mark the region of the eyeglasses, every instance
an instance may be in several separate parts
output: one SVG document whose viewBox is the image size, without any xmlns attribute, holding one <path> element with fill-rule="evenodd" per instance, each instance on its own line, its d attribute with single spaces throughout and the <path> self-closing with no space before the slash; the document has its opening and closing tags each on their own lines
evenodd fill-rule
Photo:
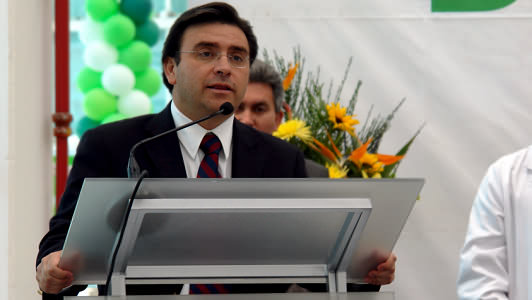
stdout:
<svg viewBox="0 0 532 300">
<path fill-rule="evenodd" d="M 191 51 L 178 51 L 178 53 L 189 53 L 194 54 L 195 59 L 202 62 L 207 63 L 211 63 L 219 59 L 222 55 L 226 56 L 230 65 L 235 68 L 245 68 L 249 66 L 248 62 L 250 58 L 246 52 L 237 50 L 224 54 L 222 52 L 209 49 L 201 49 L 203 50 Z"/>
</svg>

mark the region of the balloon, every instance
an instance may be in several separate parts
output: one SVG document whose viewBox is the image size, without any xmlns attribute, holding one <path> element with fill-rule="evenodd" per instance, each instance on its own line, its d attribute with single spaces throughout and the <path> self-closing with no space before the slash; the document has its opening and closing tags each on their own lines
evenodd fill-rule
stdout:
<svg viewBox="0 0 532 300">
<path fill-rule="evenodd" d="M 116 64 L 107 68 L 103 73 L 101 81 L 103 86 L 105 90 L 114 95 L 124 95 L 130 92 L 133 88 L 135 84 L 135 76 L 133 72 L 126 66 L 120 64 Z"/>
<path fill-rule="evenodd" d="M 98 87 L 102 87 L 101 81 L 102 73 L 100 72 L 95 71 L 87 67 L 86 67 L 82 69 L 78 75 L 77 80 L 77 84 L 82 93 L 86 93 L 92 89 Z"/>
<path fill-rule="evenodd" d="M 88 45 L 85 50 L 83 58 L 85 64 L 92 69 L 98 71 L 103 71 L 109 66 L 116 63 L 118 60 L 118 52 L 115 48 L 104 42 L 100 41 L 95 41 Z"/>
<path fill-rule="evenodd" d="M 133 117 L 145 114 L 151 113 L 152 105 L 149 97 L 143 92 L 137 90 L 133 90 L 132 92 L 124 96 L 119 98 L 118 103 L 118 111 L 124 115 L 128 117 Z"/>
<path fill-rule="evenodd" d="M 79 137 L 80 137 L 88 130 L 100 125 L 100 123 L 91 119 L 86 116 L 79 120 L 80 121 L 76 124 L 75 131 L 76 135 Z"/>
<path fill-rule="evenodd" d="M 132 72 L 142 72 L 146 70 L 150 66 L 151 60 L 151 51 L 149 47 L 146 43 L 139 41 L 134 41 L 125 47 L 119 52 L 119 62 L 131 68 Z"/>
<path fill-rule="evenodd" d="M 101 121 L 111 114 L 116 112 L 117 106 L 117 102 L 114 96 L 109 93 L 103 89 L 99 88 L 95 88 L 88 92 L 85 96 L 83 103 L 83 109 L 87 117 L 95 121 Z"/>
<path fill-rule="evenodd" d="M 89 45 L 92 41 L 101 41 L 104 39 L 103 32 L 103 23 L 95 21 L 88 16 L 82 23 L 79 32 L 79 37 L 81 41 L 85 46 Z"/>
<path fill-rule="evenodd" d="M 140 73 L 136 73 L 136 78 L 135 89 L 145 92 L 150 97 L 155 95 L 159 90 L 161 86 L 162 81 L 161 80 L 161 75 L 158 71 L 153 68 L 149 68 L 147 71 Z"/>
<path fill-rule="evenodd" d="M 159 36 L 159 29 L 156 23 L 151 20 L 148 20 L 148 21 L 141 25 L 137 26 L 135 40 L 139 40 L 144 42 L 148 44 L 151 48 L 153 46 L 157 43 Z"/>
<path fill-rule="evenodd" d="M 104 21 L 111 16 L 118 12 L 118 5 L 116 0 L 86 0 L 86 9 L 89 16 L 98 21 Z"/>
<path fill-rule="evenodd" d="M 135 36 L 135 25 L 132 20 L 128 17 L 124 15 L 120 14 L 116 14 L 108 19 L 104 24 L 104 39 L 109 43 L 114 46 L 119 47 L 123 46 L 132 41 Z"/>
<path fill-rule="evenodd" d="M 141 24 L 147 21 L 150 14 L 152 10 L 152 0 L 122 0 L 120 6 L 121 12 L 127 15 L 137 24 Z"/>
<path fill-rule="evenodd" d="M 126 116 L 120 113 L 114 113 L 105 118 L 102 122 L 102 124 L 110 123 L 113 122 L 122 120 L 126 118 Z"/>
</svg>

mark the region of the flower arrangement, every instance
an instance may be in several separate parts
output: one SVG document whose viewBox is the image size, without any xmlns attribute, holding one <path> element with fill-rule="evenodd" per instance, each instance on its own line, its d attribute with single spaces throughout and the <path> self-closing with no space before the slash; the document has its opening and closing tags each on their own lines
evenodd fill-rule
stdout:
<svg viewBox="0 0 532 300">
<path fill-rule="evenodd" d="M 390 124 L 395 114 L 404 102 L 405 98 L 386 116 L 372 116 L 373 105 L 368 113 L 363 125 L 354 113 L 358 94 L 362 82 L 358 81 L 353 93 L 346 107 L 342 106 L 339 101 L 352 61 L 352 57 L 348 63 L 342 81 L 333 96 L 333 85 L 331 81 L 326 90 L 324 83 L 320 81 L 319 67 L 316 73 L 304 71 L 304 61 L 298 48 L 295 48 L 293 62 L 289 62 L 275 53 L 272 60 L 266 51 L 263 58 L 275 67 L 284 79 L 285 101 L 283 108 L 285 112 L 285 120 L 273 134 L 296 145 L 302 150 L 306 157 L 323 165 L 328 169 L 330 178 L 360 177 L 365 178 L 394 178 L 399 165 L 413 142 L 420 132 L 423 126 L 406 143 L 394 156 L 378 153 L 379 146 L 385 132 L 390 128 Z M 356 125 L 362 126 L 358 131 Z"/>
</svg>

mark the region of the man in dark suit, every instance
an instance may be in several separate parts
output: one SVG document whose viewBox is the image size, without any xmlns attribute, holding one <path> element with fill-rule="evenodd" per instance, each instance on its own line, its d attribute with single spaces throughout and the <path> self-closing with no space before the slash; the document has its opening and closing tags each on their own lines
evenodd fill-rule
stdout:
<svg viewBox="0 0 532 300">
<path fill-rule="evenodd" d="M 37 259 L 37 279 L 40 289 L 47 294 L 55 294 L 71 284 L 73 279 L 72 273 L 57 266 L 84 177 L 125 177 L 129 151 L 136 142 L 190 121 L 195 120 L 219 110 L 220 105 L 226 102 L 238 107 L 244 95 L 249 77 L 249 67 L 256 57 L 258 45 L 248 22 L 240 18 L 234 8 L 224 3 L 211 3 L 185 11 L 173 25 L 165 42 L 162 55 L 165 84 L 172 93 L 173 101 L 159 114 L 143 116 L 102 126 L 86 132 L 80 142 L 62 199 L 56 215 L 50 220 L 50 229 L 41 242 Z M 233 115 L 221 115 L 178 132 L 153 141 L 137 149 L 136 156 L 141 168 L 148 170 L 151 177 L 201 177 L 199 171 L 210 154 L 201 148 L 206 137 L 215 137 L 220 152 L 216 153 L 216 166 L 214 170 L 216 177 L 289 178 L 306 176 L 303 155 L 292 145 L 246 126 L 234 119 Z"/>
</svg>

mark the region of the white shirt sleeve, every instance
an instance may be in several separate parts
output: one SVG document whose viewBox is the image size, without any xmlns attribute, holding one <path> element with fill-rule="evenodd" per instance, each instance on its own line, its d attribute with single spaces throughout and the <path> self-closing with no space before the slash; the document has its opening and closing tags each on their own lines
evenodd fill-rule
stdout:
<svg viewBox="0 0 532 300">
<path fill-rule="evenodd" d="M 506 197 L 501 177 L 495 164 L 490 167 L 480 186 L 472 208 L 465 243 L 460 256 L 460 263 L 457 289 L 459 300 L 491 300 L 508 299 L 509 284 L 507 250 L 507 242 L 505 232 L 504 196 Z"/>
</svg>

